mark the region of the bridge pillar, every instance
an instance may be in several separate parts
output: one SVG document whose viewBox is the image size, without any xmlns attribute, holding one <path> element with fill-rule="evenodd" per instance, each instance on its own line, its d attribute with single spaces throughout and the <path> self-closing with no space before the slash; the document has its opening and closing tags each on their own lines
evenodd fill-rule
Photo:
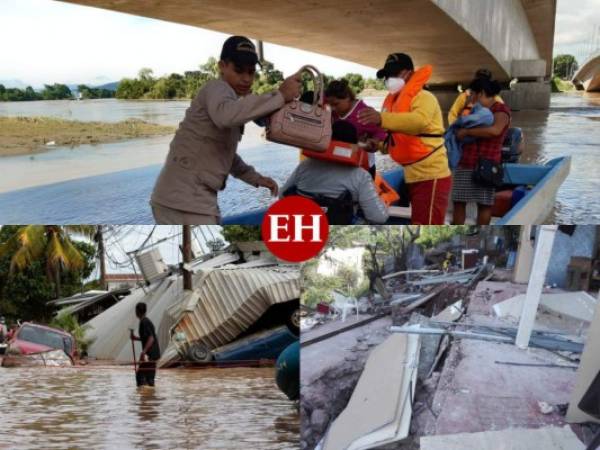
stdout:
<svg viewBox="0 0 600 450">
<path fill-rule="evenodd" d="M 514 110 L 537 109 L 548 109 L 550 105 L 551 88 L 550 83 L 546 78 L 547 68 L 547 64 L 545 60 L 541 59 L 530 59 L 526 60 L 513 60 L 511 63 L 511 77 L 519 81 L 512 86 L 511 90 L 502 92 L 503 99 L 506 101 L 510 108 Z"/>
<path fill-rule="evenodd" d="M 515 84 L 510 90 L 502 91 L 501 96 L 509 107 L 514 111 L 531 109 L 540 110 L 549 109 L 550 105 L 551 91 L 550 81 L 526 81 Z"/>
</svg>

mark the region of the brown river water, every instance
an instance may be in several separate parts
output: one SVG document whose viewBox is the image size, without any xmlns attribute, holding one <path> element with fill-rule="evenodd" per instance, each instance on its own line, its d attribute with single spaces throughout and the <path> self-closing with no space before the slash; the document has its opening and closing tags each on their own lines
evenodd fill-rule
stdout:
<svg viewBox="0 0 600 450">
<path fill-rule="evenodd" d="M 29 449 L 33 448 L 56 449 L 76 448 L 127 449 L 256 449 L 274 450 L 297 449 L 299 444 L 299 416 L 296 408 L 275 386 L 273 368 L 250 369 L 246 368 L 191 370 L 170 369 L 158 371 L 155 388 L 136 389 L 133 368 L 88 367 L 84 368 L 0 368 L 0 449 Z"/>
</svg>

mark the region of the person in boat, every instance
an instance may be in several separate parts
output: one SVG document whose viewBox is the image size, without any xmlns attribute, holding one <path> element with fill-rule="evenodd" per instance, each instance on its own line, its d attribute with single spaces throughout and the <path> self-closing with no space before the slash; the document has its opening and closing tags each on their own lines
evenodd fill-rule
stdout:
<svg viewBox="0 0 600 450">
<path fill-rule="evenodd" d="M 496 100 L 501 88 L 500 84 L 496 81 L 479 78 L 474 80 L 469 87 L 475 102 L 490 110 L 493 114 L 493 124 L 487 127 L 467 128 L 458 129 L 455 134 L 460 141 L 468 137 L 476 138 L 474 141 L 464 143 L 462 147 L 462 155 L 454 175 L 454 181 L 452 193 L 453 208 L 453 224 L 465 224 L 466 204 L 471 201 L 478 204 L 477 223 L 483 225 L 489 224 L 491 220 L 491 212 L 495 197 L 495 188 L 480 186 L 473 181 L 473 173 L 478 161 L 482 159 L 490 160 L 495 164 L 501 164 L 502 144 L 509 128 L 511 120 L 511 112 L 508 106 Z"/>
<path fill-rule="evenodd" d="M 238 143 L 242 137 L 245 123 L 268 115 L 299 95 L 301 84 L 300 74 L 296 74 L 284 80 L 277 91 L 256 96 L 250 92 L 254 79 L 258 57 L 254 44 L 244 36 L 232 36 L 225 41 L 218 64 L 220 79 L 208 81 L 200 90 L 188 109 L 170 145 L 170 150 L 155 185 L 150 201 L 154 217 L 158 224 L 219 224 L 220 213 L 217 201 L 217 193 L 225 188 L 226 180 L 229 174 L 255 187 L 264 187 L 270 189 L 273 195 L 277 195 L 278 187 L 274 180 L 259 173 L 251 166 L 246 164 L 236 152 Z"/>
<path fill-rule="evenodd" d="M 147 309 L 147 305 L 142 302 L 136 304 L 135 311 L 136 317 L 140 320 L 138 330 L 139 336 L 135 336 L 132 329 L 130 333 L 130 339 L 141 341 L 142 347 L 142 351 L 139 357 L 139 364 L 136 373 L 136 382 L 138 387 L 145 385 L 153 387 L 155 382 L 156 367 L 156 363 L 160 358 L 160 350 L 154 326 L 152 322 L 146 315 Z"/>
<path fill-rule="evenodd" d="M 377 72 L 377 78 L 384 78 L 389 93 L 385 99 L 381 113 L 372 108 L 366 108 L 359 112 L 359 122 L 364 125 L 372 125 L 379 126 L 389 132 L 387 140 L 383 150 L 388 152 L 393 160 L 402 165 L 404 170 L 404 179 L 408 186 L 411 208 L 411 224 L 444 224 L 452 182 L 444 140 L 444 129 L 443 118 L 440 106 L 435 96 L 423 88 L 432 75 L 432 66 L 425 66 L 415 71 L 412 59 L 408 55 L 401 53 L 389 54 L 383 68 Z"/>
<path fill-rule="evenodd" d="M 450 126 L 461 116 L 465 116 L 470 114 L 475 103 L 470 89 L 467 89 L 460 93 L 453 104 L 448 113 L 448 122 Z M 488 69 L 482 68 L 475 71 L 474 79 L 492 80 L 492 74 Z M 499 94 L 495 98 L 496 102 L 504 103 Z"/>
<path fill-rule="evenodd" d="M 329 83 L 325 92 L 325 97 L 327 104 L 332 108 L 332 121 L 345 120 L 353 124 L 357 130 L 358 138 L 360 143 L 366 143 L 370 140 L 374 140 L 378 142 L 384 142 L 388 134 L 380 127 L 373 125 L 362 125 L 358 119 L 358 113 L 368 107 L 362 100 L 356 98 L 355 94 L 346 79 L 334 80 Z M 368 155 L 369 172 L 374 180 L 376 174 L 375 153 L 371 151 Z M 369 147 L 372 151 L 377 146 L 373 145 Z"/>
<path fill-rule="evenodd" d="M 281 191 L 281 197 L 292 195 L 301 195 L 312 199 L 326 209 L 327 216 L 330 224 L 336 224 L 345 225 L 355 223 L 360 214 L 368 223 L 384 224 L 388 218 L 388 212 L 386 206 L 377 193 L 373 180 L 367 171 L 367 166 L 345 164 L 333 159 L 328 160 L 326 156 L 319 155 L 319 159 L 312 157 L 307 157 L 299 164 L 286 182 Z M 356 146 L 358 139 L 356 129 L 349 121 L 339 120 L 332 124 L 332 147 L 338 145 L 348 151 L 354 143 L 355 150 L 366 156 L 364 152 Z"/>
</svg>

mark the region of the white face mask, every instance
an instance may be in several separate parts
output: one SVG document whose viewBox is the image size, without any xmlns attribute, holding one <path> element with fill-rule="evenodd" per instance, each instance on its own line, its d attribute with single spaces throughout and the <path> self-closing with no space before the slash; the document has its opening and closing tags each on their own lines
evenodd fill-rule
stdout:
<svg viewBox="0 0 600 450">
<path fill-rule="evenodd" d="M 387 89 L 391 94 L 395 94 L 399 92 L 403 89 L 405 85 L 405 81 L 403 78 L 397 77 L 390 77 L 385 80 L 385 85 Z"/>
</svg>

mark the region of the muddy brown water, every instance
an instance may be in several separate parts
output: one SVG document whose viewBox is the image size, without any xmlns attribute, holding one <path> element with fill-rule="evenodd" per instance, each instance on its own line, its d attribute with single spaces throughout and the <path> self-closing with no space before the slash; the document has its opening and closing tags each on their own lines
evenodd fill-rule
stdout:
<svg viewBox="0 0 600 450">
<path fill-rule="evenodd" d="M 273 368 L 249 369 L 245 368 L 192 370 L 169 369 L 157 372 L 156 388 L 136 389 L 133 369 L 124 368 L 88 367 L 84 368 L 0 368 L 0 449 L 20 449 L 41 448 L 50 449 L 83 448 L 129 449 L 136 448 L 161 449 L 171 448 L 192 449 L 297 449 L 299 444 L 299 417 L 296 407 L 275 387 Z"/>
</svg>

